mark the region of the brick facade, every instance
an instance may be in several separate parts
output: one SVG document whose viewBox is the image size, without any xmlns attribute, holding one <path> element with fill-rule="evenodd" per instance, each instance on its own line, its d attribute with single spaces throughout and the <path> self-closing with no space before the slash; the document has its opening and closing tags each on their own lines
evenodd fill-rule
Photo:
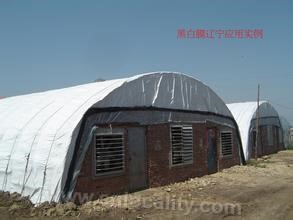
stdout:
<svg viewBox="0 0 293 220">
<path fill-rule="evenodd" d="M 272 154 L 278 152 L 278 151 L 283 149 L 283 147 L 279 139 L 283 137 L 279 137 L 279 130 L 280 128 L 276 126 L 272 126 L 270 135 L 268 132 L 268 126 L 260 126 L 259 133 L 259 141 L 257 151 L 257 156 L 260 157 L 266 155 Z M 253 146 L 251 147 L 252 151 L 252 158 L 256 157 L 255 156 L 255 146 Z M 269 137 L 272 140 L 270 141 L 269 142 Z"/>
<path fill-rule="evenodd" d="M 235 130 L 232 130 L 233 142 L 232 156 L 226 157 L 220 156 L 219 163 L 219 170 L 225 169 L 233 166 L 238 164 L 239 166 L 240 162 L 240 153 L 239 149 L 240 145 L 239 144 L 240 140 L 237 139 L 237 136 Z M 220 136 L 220 132 L 218 132 L 218 139 L 217 137 L 218 143 L 217 142 L 218 149 L 218 154 L 221 155 L 221 149 Z M 221 129 L 226 129 L 222 127 Z"/>
<path fill-rule="evenodd" d="M 221 156 L 220 137 L 220 131 L 225 128 L 218 125 L 200 123 L 202 124 L 193 124 L 193 164 L 172 166 L 170 164 L 171 143 L 170 138 L 170 124 L 166 124 L 150 125 L 145 127 L 146 139 L 146 159 L 145 163 L 146 169 L 146 173 L 147 187 L 153 187 L 160 186 L 189 179 L 189 178 L 202 176 L 208 174 L 207 149 L 207 129 L 212 128 L 216 132 L 217 154 L 217 171 L 240 163 L 238 143 L 234 129 L 233 131 L 233 155 L 225 158 Z M 114 194 L 127 192 L 129 189 L 127 147 L 127 129 L 129 125 L 118 126 L 125 129 L 125 172 L 116 176 L 105 176 L 95 177 L 93 170 L 94 165 L 93 152 L 94 147 L 92 143 L 85 157 L 75 188 L 75 192 L 82 193 L 94 193 L 94 198 L 104 194 Z"/>
</svg>

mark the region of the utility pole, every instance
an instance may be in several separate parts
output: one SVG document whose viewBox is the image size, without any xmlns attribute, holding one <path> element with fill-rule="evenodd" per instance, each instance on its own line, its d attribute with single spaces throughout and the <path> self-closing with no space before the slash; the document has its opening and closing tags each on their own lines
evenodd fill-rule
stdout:
<svg viewBox="0 0 293 220">
<path fill-rule="evenodd" d="M 255 159 L 257 159 L 258 152 L 259 136 L 259 105 L 260 89 L 260 85 L 258 84 L 257 100 L 257 105 L 256 120 L 256 134 L 255 149 Z"/>
</svg>

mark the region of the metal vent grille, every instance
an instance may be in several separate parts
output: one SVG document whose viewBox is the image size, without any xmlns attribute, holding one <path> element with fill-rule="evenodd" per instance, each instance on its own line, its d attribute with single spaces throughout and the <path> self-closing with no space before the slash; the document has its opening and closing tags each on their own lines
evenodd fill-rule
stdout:
<svg viewBox="0 0 293 220">
<path fill-rule="evenodd" d="M 222 156 L 232 156 L 232 145 L 233 147 L 232 140 L 232 132 L 230 131 L 222 131 L 221 134 L 221 144 L 222 152 Z"/>
<path fill-rule="evenodd" d="M 96 164 L 95 171 L 96 175 L 100 175 L 113 173 L 122 172 L 124 169 L 124 147 L 123 142 L 124 144 L 123 134 L 118 133 L 116 134 L 97 134 L 95 138 L 95 156 Z"/>
<path fill-rule="evenodd" d="M 193 130 L 191 125 L 175 125 L 171 126 L 171 131 L 172 151 L 172 165 L 185 164 L 192 163 L 193 161 Z"/>
</svg>

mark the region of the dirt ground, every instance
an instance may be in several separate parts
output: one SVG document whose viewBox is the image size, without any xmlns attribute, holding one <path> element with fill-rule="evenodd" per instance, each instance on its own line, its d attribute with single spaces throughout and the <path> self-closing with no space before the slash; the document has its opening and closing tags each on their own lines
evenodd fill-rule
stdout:
<svg viewBox="0 0 293 220">
<path fill-rule="evenodd" d="M 51 203 L 44 203 L 37 207 L 34 207 L 27 198 L 20 197 L 18 194 L 0 193 L 0 219 L 27 219 L 31 220 L 44 219 L 44 215 L 48 219 L 150 219 L 253 219 L 293 219 L 293 150 L 287 150 L 255 160 L 250 161 L 247 166 L 235 166 L 217 173 L 199 178 L 193 178 L 185 182 L 172 184 L 164 187 L 153 188 L 130 194 L 110 197 L 86 203 L 80 206 L 70 203 L 61 204 Z"/>
</svg>

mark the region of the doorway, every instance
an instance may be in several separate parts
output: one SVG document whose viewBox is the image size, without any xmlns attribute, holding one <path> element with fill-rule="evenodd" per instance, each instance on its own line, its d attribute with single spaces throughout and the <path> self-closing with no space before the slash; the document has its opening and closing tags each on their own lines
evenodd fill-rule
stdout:
<svg viewBox="0 0 293 220">
<path fill-rule="evenodd" d="M 128 159 L 129 175 L 129 191 L 135 191 L 140 190 L 146 188 L 146 163 L 145 136 L 145 128 L 143 127 L 130 127 L 132 128 L 128 128 L 128 149 L 129 155 Z"/>
<path fill-rule="evenodd" d="M 209 128 L 206 130 L 207 134 L 207 144 L 208 150 L 207 154 L 208 168 L 208 172 L 209 174 L 214 173 L 218 171 L 217 151 L 217 146 L 216 133 L 216 129 L 214 128 Z"/>
</svg>

